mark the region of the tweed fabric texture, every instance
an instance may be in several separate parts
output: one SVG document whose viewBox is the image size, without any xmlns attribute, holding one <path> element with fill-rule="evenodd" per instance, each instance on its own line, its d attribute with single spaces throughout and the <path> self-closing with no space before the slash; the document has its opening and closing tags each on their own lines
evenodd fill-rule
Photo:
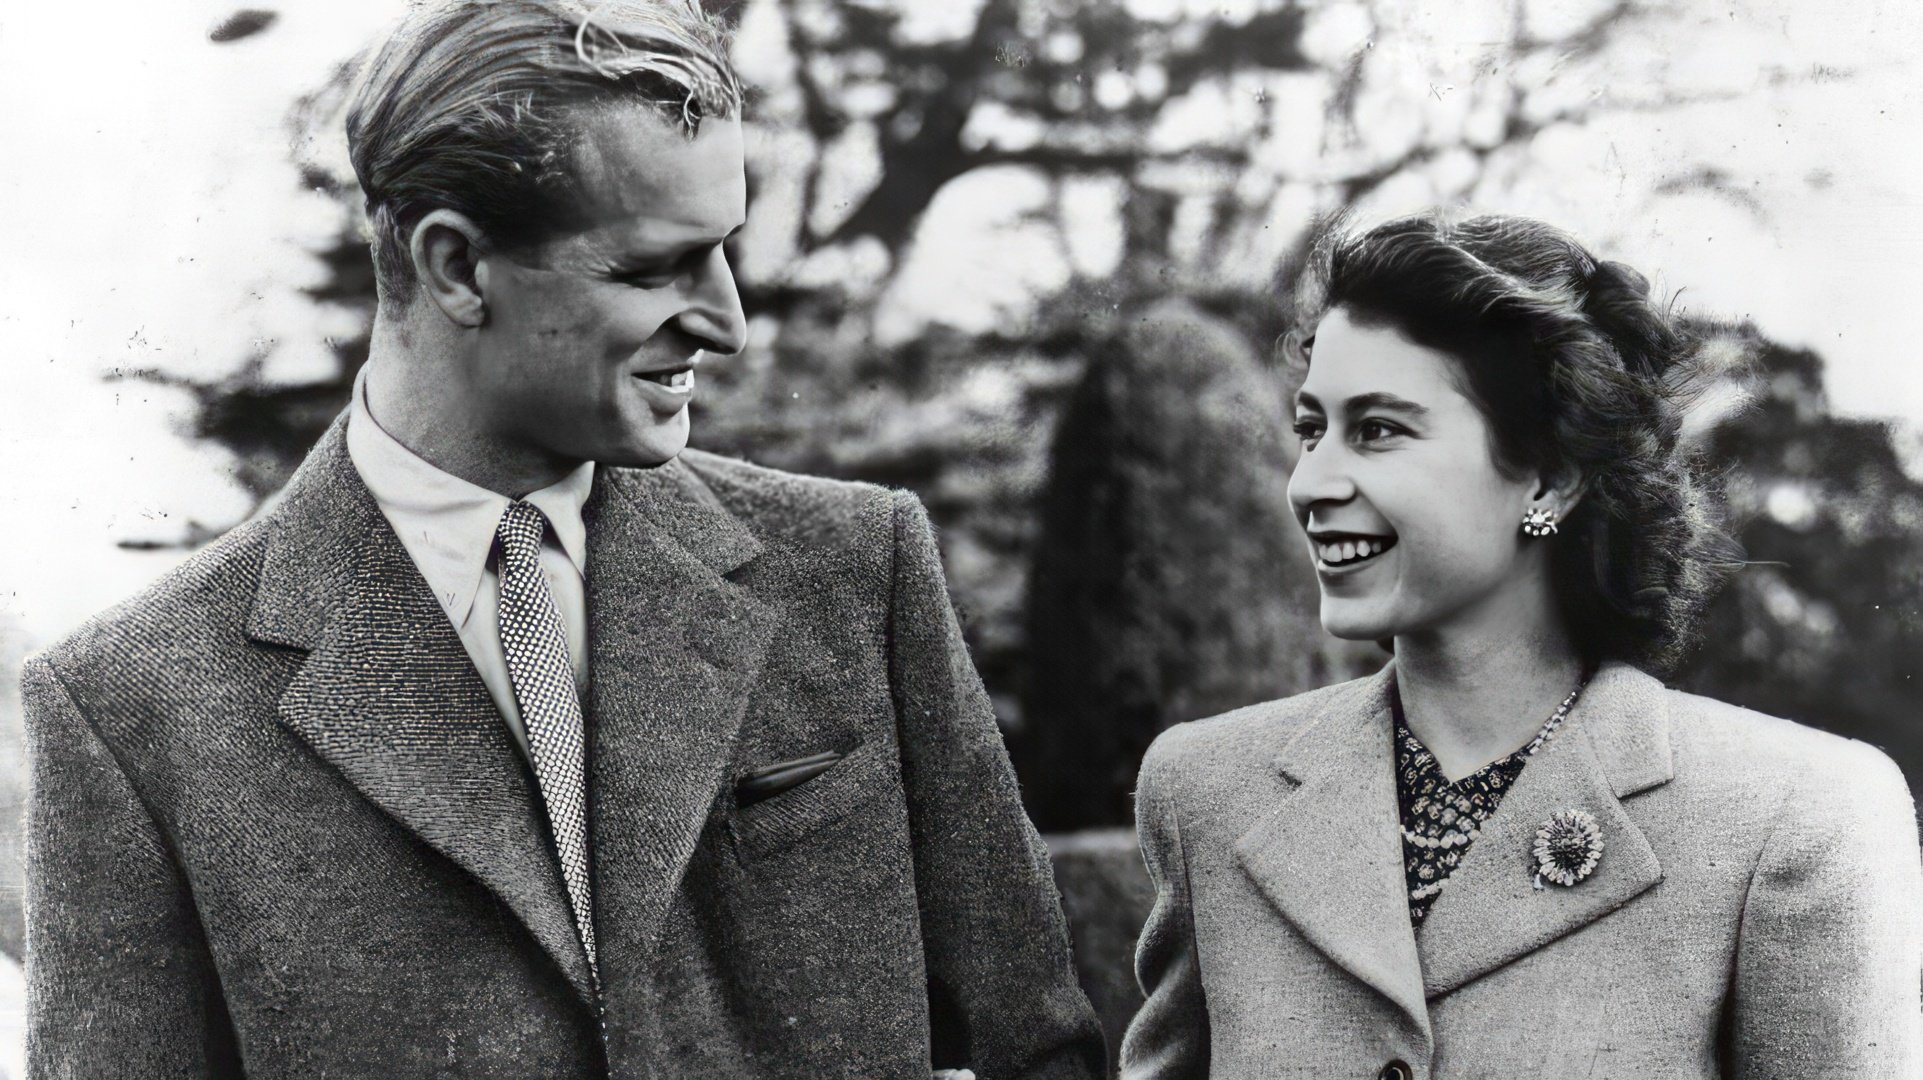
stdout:
<svg viewBox="0 0 1923 1080">
<path fill-rule="evenodd" d="M 1099 1027 L 1073 976 L 1058 898 L 947 598 L 931 526 L 912 495 L 796 476 L 691 452 L 656 470 L 600 469 L 587 507 L 590 682 L 584 709 L 599 996 L 529 770 L 449 621 L 350 465 L 336 424 L 269 514 L 213 544 L 150 589 L 29 662 L 25 683 L 32 770 L 27 948 L 29 1073 L 38 1076 L 817 1078 L 925 1077 L 936 1065 L 971 1066 L 983 1079 L 1098 1077 L 1103 1060 Z M 831 749 L 846 752 L 833 770 L 748 807 L 734 805 L 736 777 Z"/>
<path fill-rule="evenodd" d="M 506 508 L 496 529 L 500 575 L 498 625 L 503 652 L 529 743 L 535 775 L 567 889 L 570 905 L 591 971 L 597 966 L 592 909 L 586 811 L 585 732 L 563 622 L 540 565 L 540 549 L 549 524 L 538 508 L 518 499 Z"/>
<path fill-rule="evenodd" d="M 1626 665 L 1604 665 L 1556 733 L 1514 781 L 1418 929 L 1409 921 L 1390 733 L 1390 672 L 1170 729 L 1148 751 L 1137 786 L 1141 841 L 1158 896 L 1138 945 L 1137 972 L 1148 998 L 1123 1041 L 1124 1078 L 1372 1076 L 1396 1059 L 1419 1078 L 1654 1077 L 1904 1077 L 1923 1074 L 1923 877 L 1914 807 L 1897 767 L 1873 747 L 1671 689 Z M 1567 808 L 1595 818 L 1609 846 L 1592 874 L 1572 887 L 1533 888 L 1532 840 L 1539 824 Z"/>
</svg>

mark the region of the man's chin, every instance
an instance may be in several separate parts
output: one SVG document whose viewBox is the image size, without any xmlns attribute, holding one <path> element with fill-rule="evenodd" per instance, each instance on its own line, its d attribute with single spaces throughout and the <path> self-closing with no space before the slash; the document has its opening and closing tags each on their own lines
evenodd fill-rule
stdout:
<svg viewBox="0 0 1923 1080">
<path fill-rule="evenodd" d="M 601 465 L 626 468 L 645 469 L 658 467 L 671 461 L 682 453 L 688 445 L 690 429 L 688 410 L 684 409 L 669 418 L 650 414 L 626 417 L 618 426 L 611 426 L 596 433 L 599 437 L 586 440 L 587 445 L 576 444 L 573 448 L 576 455 L 590 450 L 589 458 Z"/>
<path fill-rule="evenodd" d="M 678 457 L 683 448 L 672 451 L 629 452 L 604 456 L 596 459 L 598 465 L 635 469 L 648 469 L 657 468 L 667 464 Z"/>
<path fill-rule="evenodd" d="M 658 467 L 672 461 L 686 449 L 688 441 L 688 429 L 684 420 L 676 430 L 657 430 L 649 433 L 646 438 L 635 440 L 610 450 L 595 460 L 600 464 L 627 468 L 646 469 Z"/>
</svg>

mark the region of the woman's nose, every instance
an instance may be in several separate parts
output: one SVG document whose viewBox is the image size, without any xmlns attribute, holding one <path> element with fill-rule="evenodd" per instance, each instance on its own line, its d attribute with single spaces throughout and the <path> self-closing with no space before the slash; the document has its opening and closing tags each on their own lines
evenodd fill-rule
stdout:
<svg viewBox="0 0 1923 1080">
<path fill-rule="evenodd" d="M 1355 496 L 1355 485 L 1348 469 L 1348 460 L 1338 445 L 1332 445 L 1325 439 L 1312 448 L 1305 448 L 1299 457 L 1288 486 L 1288 494 L 1293 507 L 1299 515 L 1305 515 L 1315 504 L 1345 502 Z"/>
</svg>

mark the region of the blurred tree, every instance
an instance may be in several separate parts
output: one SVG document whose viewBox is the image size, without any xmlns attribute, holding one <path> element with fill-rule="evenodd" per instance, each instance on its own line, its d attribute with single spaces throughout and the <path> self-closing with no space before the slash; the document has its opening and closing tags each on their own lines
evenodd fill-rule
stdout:
<svg viewBox="0 0 1923 1080">
<path fill-rule="evenodd" d="M 1814 352 L 1775 345 L 1750 331 L 1748 337 L 1758 368 L 1755 407 L 1709 434 L 1708 451 L 1726 479 L 1732 522 L 1752 564 L 1739 572 L 1708 613 L 1703 645 L 1680 680 L 1688 689 L 1869 741 L 1887 750 L 1904 769 L 1913 789 L 1923 794 L 1923 568 L 1923 483 L 1904 472 L 1888 425 L 1831 415 L 1822 382 L 1822 361 Z"/>
<path fill-rule="evenodd" d="M 909 0 L 748 0 L 741 20 L 746 74 L 762 88 L 755 123 L 771 137 L 763 171 L 770 197 L 756 228 L 757 265 L 785 285 L 762 298 L 767 311 L 829 283 L 817 268 L 856 262 L 870 268 L 832 287 L 871 299 L 919 258 L 941 260 L 928 218 L 942 196 L 979 181 L 1004 193 L 1021 183 L 1047 192 L 1029 214 L 1060 234 L 1072 274 L 1154 285 L 1156 293 L 1231 285 L 1260 288 L 1296 253 L 1317 216 L 1364 204 L 1383 192 L 1431 203 L 1475 198 L 1527 167 L 1537 136 L 1607 116 L 1737 99 L 1760 77 L 1792 82 L 1808 73 L 1746 71 L 1744 79 L 1668 78 L 1678 60 L 1648 44 L 1687 35 L 1697 15 L 1688 3 L 1612 0 L 1571 6 L 1516 2 L 1440 12 L 1389 0 L 1360 3 L 994 0 L 936 6 Z M 1112 230 L 1119 242 L 1079 251 L 1077 232 Z M 1437 40 L 1476 40 L 1474 64 Z M 1038 268 L 1009 266 L 1017 279 Z"/>
<path fill-rule="evenodd" d="M 1027 782 L 1030 809 L 1041 828 L 1059 830 L 1129 822 L 1136 771 L 1150 740 L 1169 725 L 1317 686 L 1326 674 L 1315 610 L 1313 573 L 1287 499 L 1286 416 L 1278 383 L 1234 328 L 1182 301 L 1164 301 L 1139 316 L 1090 365 L 1056 431 L 1050 478 L 1040 506 L 1041 535 L 1035 549 L 1027 609 L 1029 661 L 1016 763 Z"/>
</svg>

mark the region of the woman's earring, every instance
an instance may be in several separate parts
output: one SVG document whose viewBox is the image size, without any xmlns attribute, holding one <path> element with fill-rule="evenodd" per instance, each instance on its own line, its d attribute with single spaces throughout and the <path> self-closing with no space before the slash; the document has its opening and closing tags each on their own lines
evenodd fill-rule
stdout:
<svg viewBox="0 0 1923 1080">
<path fill-rule="evenodd" d="M 1524 514 L 1521 525 L 1522 531 L 1529 536 L 1539 538 L 1553 535 L 1558 532 L 1558 515 L 1552 510 L 1545 508 L 1532 508 Z"/>
</svg>

